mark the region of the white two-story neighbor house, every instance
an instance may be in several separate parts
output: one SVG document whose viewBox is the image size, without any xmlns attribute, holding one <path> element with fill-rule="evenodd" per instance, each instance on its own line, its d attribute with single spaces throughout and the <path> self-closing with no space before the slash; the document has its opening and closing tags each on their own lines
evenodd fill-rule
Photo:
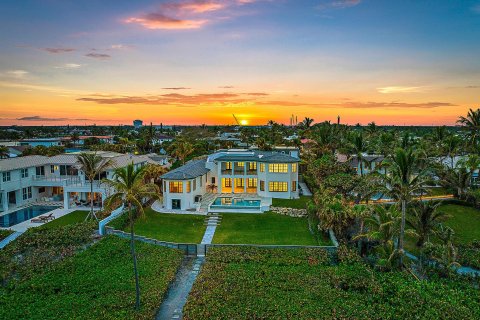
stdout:
<svg viewBox="0 0 480 320">
<path fill-rule="evenodd" d="M 98 155 L 112 160 L 113 165 L 105 171 L 99 174 L 93 185 L 93 194 L 90 194 L 90 183 L 78 166 L 76 153 L 63 154 L 51 157 L 41 156 L 36 155 L 0 160 L 0 227 L 7 227 L 27 220 L 38 214 L 43 210 L 50 210 L 54 207 L 72 208 L 82 206 L 89 207 L 89 198 L 93 197 L 95 206 L 99 208 L 103 206 L 103 202 L 111 190 L 100 180 L 113 177 L 115 168 L 124 167 L 133 162 L 136 167 L 142 166 L 148 163 L 157 164 L 153 155 L 134 155 L 111 152 L 99 151 Z"/>
<path fill-rule="evenodd" d="M 186 164 L 163 175 L 164 208 L 170 210 L 194 210 L 214 212 L 240 211 L 245 212 L 259 212 L 268 210 L 272 198 L 283 198 L 290 199 L 299 197 L 298 182 L 298 165 L 299 161 L 298 150 L 280 151 L 265 151 L 232 149 L 219 151 L 203 159 L 190 161 Z"/>
</svg>

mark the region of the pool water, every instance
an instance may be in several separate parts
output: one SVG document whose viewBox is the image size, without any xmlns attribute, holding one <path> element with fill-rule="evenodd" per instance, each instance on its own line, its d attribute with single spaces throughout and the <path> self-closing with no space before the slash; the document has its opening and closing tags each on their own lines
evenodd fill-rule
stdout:
<svg viewBox="0 0 480 320">
<path fill-rule="evenodd" d="M 2 216 L 0 216 L 0 227 L 10 227 L 38 216 L 51 211 L 59 207 L 53 206 L 44 206 L 34 205 L 29 207 L 18 210 Z"/>
<path fill-rule="evenodd" d="M 215 208 L 244 208 L 248 209 L 255 208 L 260 208 L 261 204 L 261 200 L 248 200 L 240 198 L 226 197 L 217 197 L 210 207 Z"/>
</svg>

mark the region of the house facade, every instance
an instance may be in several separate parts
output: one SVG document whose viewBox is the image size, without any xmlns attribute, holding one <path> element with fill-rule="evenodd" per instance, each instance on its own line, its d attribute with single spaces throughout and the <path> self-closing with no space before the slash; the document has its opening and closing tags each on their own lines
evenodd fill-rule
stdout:
<svg viewBox="0 0 480 320">
<path fill-rule="evenodd" d="M 207 194 L 225 195 L 240 195 L 262 199 L 282 198 L 290 199 L 299 197 L 298 180 L 298 164 L 300 160 L 298 156 L 298 150 L 284 151 L 268 151 L 231 149 L 218 151 L 204 159 L 190 161 L 186 164 L 163 175 L 164 207 L 170 210 L 191 210 L 198 209 L 202 201 Z"/>
<path fill-rule="evenodd" d="M 143 166 L 148 163 L 159 164 L 149 155 L 138 156 L 111 152 L 96 152 L 105 159 L 111 159 L 113 163 L 110 168 L 98 175 L 93 184 L 93 195 L 90 195 L 90 183 L 78 166 L 76 153 L 63 154 L 51 157 L 41 156 L 36 155 L 0 160 L 0 216 L 13 211 L 20 207 L 38 202 L 45 203 L 60 203 L 65 208 L 89 204 L 90 197 L 93 197 L 95 205 L 99 207 L 103 207 L 103 202 L 110 192 L 107 186 L 100 181 L 105 178 L 113 178 L 115 168 L 124 167 L 133 162 L 136 167 Z"/>
</svg>

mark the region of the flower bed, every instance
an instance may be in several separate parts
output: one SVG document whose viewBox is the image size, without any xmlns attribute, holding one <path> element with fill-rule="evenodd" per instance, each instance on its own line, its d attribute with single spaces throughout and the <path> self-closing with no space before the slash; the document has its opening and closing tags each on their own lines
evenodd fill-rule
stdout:
<svg viewBox="0 0 480 320">
<path fill-rule="evenodd" d="M 270 207 L 270 211 L 277 214 L 286 215 L 292 217 L 306 217 L 308 214 L 306 209 L 289 208 L 285 207 Z"/>
<path fill-rule="evenodd" d="M 470 283 L 461 279 L 450 280 L 444 279 L 425 281 L 418 281 L 409 274 L 396 272 L 382 273 L 373 270 L 367 266 L 350 258 L 340 260 L 347 261 L 335 266 L 329 264 L 329 260 L 321 250 L 311 250 L 294 249 L 288 250 L 240 248 L 215 248 L 210 251 L 206 262 L 190 294 L 184 310 L 184 319 L 413 319 L 480 319 L 480 302 L 477 289 Z"/>
</svg>

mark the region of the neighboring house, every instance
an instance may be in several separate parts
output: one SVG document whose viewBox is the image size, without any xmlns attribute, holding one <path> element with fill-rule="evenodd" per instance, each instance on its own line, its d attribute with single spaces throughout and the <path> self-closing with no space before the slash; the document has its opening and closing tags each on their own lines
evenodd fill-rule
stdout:
<svg viewBox="0 0 480 320">
<path fill-rule="evenodd" d="M 348 163 L 352 169 L 354 169 L 359 176 L 363 171 L 363 174 L 367 174 L 374 171 L 379 171 L 380 173 L 384 173 L 384 169 L 379 169 L 381 165 L 385 158 L 383 155 L 363 154 L 363 161 L 359 161 L 357 155 L 348 156 L 348 155 L 338 153 L 335 155 L 338 162 L 343 163 Z"/>
<path fill-rule="evenodd" d="M 161 134 L 157 135 L 152 139 L 153 146 L 154 145 L 160 145 L 164 143 L 165 142 L 169 142 L 173 141 L 174 138 L 173 137 Z"/>
<path fill-rule="evenodd" d="M 34 138 L 30 139 L 24 139 L 19 141 L 19 145 L 24 146 L 32 146 L 30 147 L 43 146 L 48 147 L 55 146 L 59 146 L 63 145 L 63 143 L 62 138 Z"/>
<path fill-rule="evenodd" d="M 9 148 L 8 146 L 9 157 L 12 158 L 16 157 L 21 156 L 24 150 L 28 148 L 28 146 L 10 146 Z"/>
<path fill-rule="evenodd" d="M 300 160 L 298 156 L 298 150 L 292 150 L 288 152 L 231 149 L 218 151 L 204 159 L 193 160 L 182 166 L 163 175 L 164 205 L 165 209 L 178 209 L 185 210 L 198 209 L 201 202 L 207 193 L 239 195 L 237 197 L 243 195 L 254 196 L 260 199 L 266 199 L 271 203 L 271 198 L 281 198 L 290 199 L 299 197 L 298 182 L 298 164 Z M 225 198 L 225 202 L 232 198 Z"/>
<path fill-rule="evenodd" d="M 21 206 L 36 202 L 62 202 L 65 208 L 81 204 L 88 207 L 90 196 L 90 183 L 79 169 L 77 162 L 77 154 L 71 153 L 49 157 L 36 155 L 0 160 L 0 212 L 12 211 Z M 99 151 L 98 154 L 113 161 L 113 165 L 98 176 L 94 183 L 93 195 L 96 207 L 101 207 L 105 199 L 111 191 L 100 181 L 105 178 L 112 178 L 116 167 L 124 167 L 133 162 L 136 167 L 142 166 L 148 163 L 158 164 L 148 156 L 142 155 L 140 156 Z"/>
<path fill-rule="evenodd" d="M 86 140 L 92 138 L 98 139 L 99 143 L 112 144 L 114 143 L 114 136 L 108 135 L 110 136 L 95 136 L 89 135 L 87 136 L 79 136 L 77 141 L 71 141 L 71 137 L 66 137 L 62 139 L 62 143 L 64 144 L 68 142 L 71 142 L 76 144 L 77 145 L 84 145 L 85 141 Z"/>
</svg>

